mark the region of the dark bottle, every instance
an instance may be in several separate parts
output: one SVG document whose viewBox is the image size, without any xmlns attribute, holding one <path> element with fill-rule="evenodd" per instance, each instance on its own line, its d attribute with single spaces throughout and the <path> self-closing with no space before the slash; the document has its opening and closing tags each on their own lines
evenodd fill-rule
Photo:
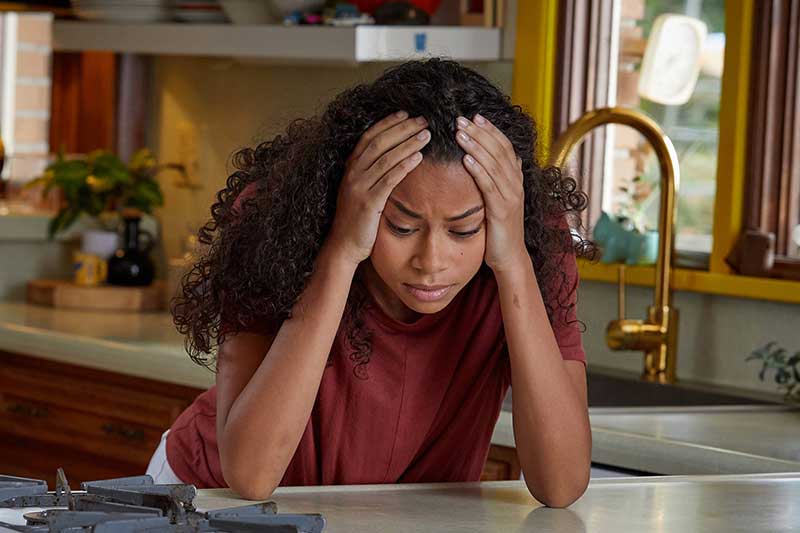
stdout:
<svg viewBox="0 0 800 533">
<path fill-rule="evenodd" d="M 108 260 L 108 273 L 107 280 L 109 284 L 125 286 L 146 286 L 151 284 L 154 278 L 154 266 L 149 256 L 149 252 L 153 244 L 153 240 L 149 233 L 140 231 L 139 226 L 141 215 L 137 210 L 124 210 L 122 214 L 124 222 L 124 236 L 123 247 L 118 249 Z M 149 239 L 145 246 L 140 245 L 140 236 L 143 232 Z"/>
</svg>

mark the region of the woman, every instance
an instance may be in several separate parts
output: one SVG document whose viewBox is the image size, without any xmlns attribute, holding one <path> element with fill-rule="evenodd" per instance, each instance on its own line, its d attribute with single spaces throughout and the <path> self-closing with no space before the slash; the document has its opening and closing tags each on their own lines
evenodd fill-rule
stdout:
<svg viewBox="0 0 800 533">
<path fill-rule="evenodd" d="M 483 76 L 451 60 L 412 61 L 388 70 L 373 83 L 359 85 L 336 96 L 321 116 L 293 122 L 284 135 L 236 154 L 234 171 L 211 210 L 212 219 L 199 233 L 208 250 L 184 279 L 183 294 L 173 304 L 175 324 L 186 335 L 188 351 L 196 362 L 217 368 L 216 384 L 183 413 L 166 433 L 149 469 L 160 480 L 179 480 L 203 487 L 229 486 L 246 498 L 266 499 L 278 485 L 380 483 L 478 480 L 488 452 L 491 435 L 509 385 L 513 385 L 513 414 L 517 451 L 527 486 L 536 499 L 549 506 L 567 506 L 584 492 L 589 478 L 591 440 L 586 398 L 585 361 L 575 309 L 577 278 L 574 256 L 591 250 L 588 241 L 574 242 L 566 218 L 585 207 L 586 196 L 556 168 L 540 168 L 534 157 L 536 134 L 532 119 Z"/>
</svg>

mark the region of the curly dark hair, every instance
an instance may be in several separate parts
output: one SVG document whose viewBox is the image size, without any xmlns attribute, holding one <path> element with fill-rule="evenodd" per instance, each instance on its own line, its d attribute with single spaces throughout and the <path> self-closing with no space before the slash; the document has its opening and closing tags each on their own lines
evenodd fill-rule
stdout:
<svg viewBox="0 0 800 533">
<path fill-rule="evenodd" d="M 276 330 L 291 312 L 312 273 L 314 262 L 334 220 L 338 189 L 345 171 L 345 161 L 366 129 L 389 114 L 399 110 L 426 117 L 432 140 L 421 150 L 426 160 L 439 164 L 460 163 L 465 153 L 455 140 L 455 120 L 459 115 L 471 118 L 478 112 L 499 128 L 509 139 L 522 161 L 525 197 L 525 241 L 551 322 L 567 316 L 576 282 L 570 284 L 561 263 L 573 256 L 593 255 L 595 245 L 571 232 L 568 225 L 581 226 L 576 214 L 587 206 L 587 196 L 577 188 L 576 181 L 554 167 L 541 167 L 535 156 L 537 134 L 533 119 L 491 82 L 475 71 L 449 59 L 435 58 L 394 65 L 373 82 L 354 86 L 337 95 L 321 115 L 292 121 L 283 133 L 252 148 L 245 148 L 233 154 L 233 171 L 211 208 L 211 218 L 199 231 L 199 239 L 205 250 L 184 278 L 180 294 L 172 302 L 171 308 L 178 331 L 185 335 L 186 350 L 195 362 L 213 369 L 216 348 L 231 332 Z M 361 318 L 367 299 L 357 273 L 342 322 L 352 353 L 356 375 L 362 376 L 370 355 L 370 334 Z M 247 187 L 256 192 L 236 201 Z M 478 275 L 492 275 L 485 263 Z"/>
</svg>

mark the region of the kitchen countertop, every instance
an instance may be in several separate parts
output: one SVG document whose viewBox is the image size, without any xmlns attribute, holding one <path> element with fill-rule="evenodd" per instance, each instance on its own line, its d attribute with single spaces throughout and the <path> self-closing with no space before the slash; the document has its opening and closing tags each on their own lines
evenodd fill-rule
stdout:
<svg viewBox="0 0 800 533">
<path fill-rule="evenodd" d="M 612 466 L 662 474 L 723 474 L 769 472 L 800 472 L 800 409 L 777 406 L 746 406 L 635 408 L 589 408 L 593 437 L 592 462 Z M 20 303 L 0 302 L 0 350 L 19 353 L 131 375 L 202 388 L 213 385 L 215 375 L 190 360 L 183 347 L 183 337 L 174 329 L 169 313 L 103 313 L 55 309 Z M 511 413 L 503 410 L 494 431 L 491 443 L 514 447 Z"/>
<path fill-rule="evenodd" d="M 270 499 L 278 504 L 278 513 L 321 513 L 327 521 L 325 533 L 391 531 L 459 532 L 480 531 L 502 532 L 535 531 L 569 532 L 670 531 L 733 531 L 762 532 L 797 531 L 800 524 L 800 475 L 778 474 L 761 474 L 745 476 L 673 476 L 603 479 L 592 479 L 584 495 L 568 508 L 554 509 L 541 506 L 529 493 L 522 481 L 467 483 L 302 487 L 279 488 Z M 210 510 L 253 503 L 239 499 L 228 489 L 199 490 L 195 503 L 199 509 Z"/>
<path fill-rule="evenodd" d="M 170 314 L 165 312 L 145 313 L 97 312 L 51 308 L 22 303 L 0 302 L 0 350 L 35 356 L 59 362 L 75 364 L 140 377 L 163 380 L 172 383 L 208 389 L 214 382 L 214 374 L 191 361 L 184 349 L 183 338 L 175 329 Z"/>
<path fill-rule="evenodd" d="M 800 472 L 800 408 L 787 406 L 746 406 L 655 407 L 590 408 L 589 413 L 592 432 L 592 462 L 646 472 L 671 475 L 692 474 L 742 474 L 772 472 Z M 514 447 L 511 412 L 502 411 L 492 437 L 493 444 Z"/>
</svg>

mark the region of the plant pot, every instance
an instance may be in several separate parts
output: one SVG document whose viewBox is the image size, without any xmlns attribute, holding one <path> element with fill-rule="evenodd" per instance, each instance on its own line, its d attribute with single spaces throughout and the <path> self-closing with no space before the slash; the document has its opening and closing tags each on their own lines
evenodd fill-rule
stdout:
<svg viewBox="0 0 800 533">
<path fill-rule="evenodd" d="M 81 252 L 98 256 L 104 260 L 108 260 L 120 246 L 119 241 L 119 236 L 116 231 L 112 231 L 97 229 L 86 229 L 81 236 Z"/>
<path fill-rule="evenodd" d="M 629 265 L 644 265 L 653 264 L 657 261 L 659 235 L 657 231 L 650 230 L 642 234 L 637 231 L 625 229 L 620 222 L 603 211 L 593 231 L 593 238 L 602 250 L 601 263 L 619 263 L 623 262 Z"/>
</svg>

